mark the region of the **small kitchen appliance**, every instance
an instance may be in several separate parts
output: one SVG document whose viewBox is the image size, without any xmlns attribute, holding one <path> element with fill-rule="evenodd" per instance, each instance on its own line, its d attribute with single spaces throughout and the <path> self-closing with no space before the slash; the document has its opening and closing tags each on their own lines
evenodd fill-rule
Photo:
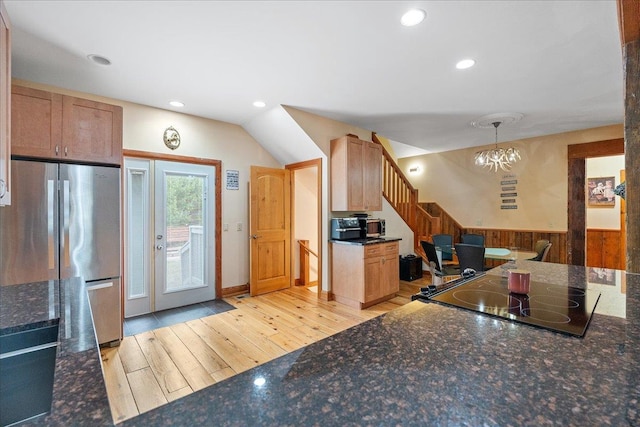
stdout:
<svg viewBox="0 0 640 427">
<path fill-rule="evenodd" d="M 378 218 L 368 218 L 368 214 L 355 214 L 352 217 L 338 218 L 331 218 L 331 239 L 336 240 L 352 240 L 372 238 L 380 238 L 385 236 L 386 228 L 386 220 Z"/>
</svg>

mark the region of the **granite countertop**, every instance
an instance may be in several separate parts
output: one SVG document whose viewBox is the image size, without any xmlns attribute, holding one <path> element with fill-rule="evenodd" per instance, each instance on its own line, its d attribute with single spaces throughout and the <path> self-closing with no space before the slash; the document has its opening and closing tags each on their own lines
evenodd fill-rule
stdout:
<svg viewBox="0 0 640 427">
<path fill-rule="evenodd" d="M 58 281 L 51 281 L 0 287 L 0 335 L 26 330 L 59 322 L 59 331 L 53 390 L 52 409 L 49 415 L 39 417 L 17 425 L 58 426 L 88 426 L 113 425 L 106 389 L 103 378 L 99 349 L 95 335 L 90 307 L 85 285 L 80 278 Z"/>
<path fill-rule="evenodd" d="M 510 425 L 615 426 L 640 425 L 638 402 L 640 388 L 640 276 L 615 272 L 614 284 L 591 283 L 588 279 L 589 268 L 522 261 L 518 266 L 532 270 L 532 280 L 600 290 L 602 295 L 585 336 L 577 338 L 451 307 L 415 301 L 380 317 L 376 318 L 125 422 L 124 426 L 221 425 L 270 425 L 287 426 L 310 425 L 407 425 L 506 426 Z M 498 268 L 487 274 L 502 274 Z"/>
<path fill-rule="evenodd" d="M 382 237 L 378 238 L 368 238 L 347 240 L 343 240 L 329 239 L 330 243 L 338 244 L 351 245 L 368 245 L 386 243 L 398 241 L 402 241 L 402 238 L 390 237 Z"/>
<path fill-rule="evenodd" d="M 124 422 L 122 426 L 276 425 L 280 426 L 319 425 L 417 425 L 506 426 L 510 425 L 615 426 L 640 425 L 640 275 L 609 270 L 611 280 L 595 281 L 589 268 L 521 261 L 517 266 L 531 270 L 533 280 L 592 289 L 602 293 L 585 337 L 578 338 L 434 303 L 414 301 L 400 308 Z M 91 326 L 88 304 L 82 284 L 75 282 L 61 284 L 61 341 L 63 345 L 58 357 L 52 414 L 33 422 L 38 425 L 112 425 L 95 338 L 89 338 Z M 486 274 L 503 274 L 497 267 Z"/>
</svg>

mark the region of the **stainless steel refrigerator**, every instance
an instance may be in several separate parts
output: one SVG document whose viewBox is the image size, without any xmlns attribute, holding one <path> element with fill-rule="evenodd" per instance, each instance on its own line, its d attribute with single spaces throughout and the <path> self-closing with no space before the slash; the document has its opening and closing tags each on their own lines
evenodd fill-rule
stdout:
<svg viewBox="0 0 640 427">
<path fill-rule="evenodd" d="M 120 189 L 120 168 L 23 160 L 12 160 L 12 206 L 0 208 L 0 269 L 0 286 L 81 277 L 87 282 L 93 316 L 99 343 L 114 343 L 121 339 L 120 278 L 121 274 Z"/>
</svg>

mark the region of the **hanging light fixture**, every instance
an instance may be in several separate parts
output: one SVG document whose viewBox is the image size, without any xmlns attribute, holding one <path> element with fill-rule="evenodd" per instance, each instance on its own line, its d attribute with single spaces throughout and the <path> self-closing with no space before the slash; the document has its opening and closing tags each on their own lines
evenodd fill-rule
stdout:
<svg viewBox="0 0 640 427">
<path fill-rule="evenodd" d="M 511 168 L 513 163 L 521 159 L 519 150 L 515 147 L 503 148 L 498 148 L 498 127 L 505 121 L 496 119 L 493 121 L 488 122 L 495 128 L 495 148 L 479 151 L 475 153 L 475 164 L 478 166 L 486 167 L 496 172 L 500 169 L 503 171 L 509 171 Z M 518 120 L 522 115 L 512 115 L 510 118 L 512 122 Z M 473 124 L 478 127 L 489 127 L 480 125 L 480 122 L 474 122 Z M 517 116 L 517 120 L 513 118 Z"/>
</svg>

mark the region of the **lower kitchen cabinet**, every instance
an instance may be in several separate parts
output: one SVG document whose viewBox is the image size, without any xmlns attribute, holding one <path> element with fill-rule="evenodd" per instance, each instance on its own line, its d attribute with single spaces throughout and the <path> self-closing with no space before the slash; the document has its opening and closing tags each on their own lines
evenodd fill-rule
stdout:
<svg viewBox="0 0 640 427">
<path fill-rule="evenodd" d="M 392 242 L 365 245 L 332 243 L 332 293 L 335 300 L 350 306 L 358 308 L 365 308 L 394 297 L 399 290 L 399 245 L 396 241 Z"/>
</svg>

